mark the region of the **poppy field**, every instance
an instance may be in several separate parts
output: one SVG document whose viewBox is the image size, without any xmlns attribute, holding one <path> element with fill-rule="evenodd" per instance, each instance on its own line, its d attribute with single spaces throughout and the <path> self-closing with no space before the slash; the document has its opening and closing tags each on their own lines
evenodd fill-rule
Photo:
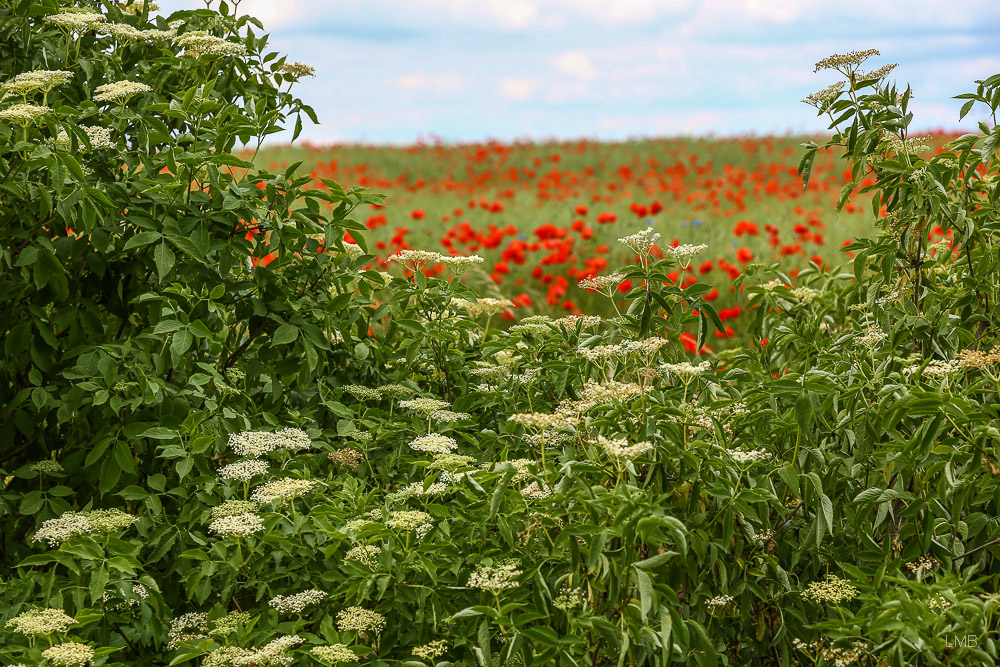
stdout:
<svg viewBox="0 0 1000 667">
<path fill-rule="evenodd" d="M 354 213 L 375 258 L 370 266 L 387 269 L 392 255 L 409 248 L 433 249 L 447 255 L 481 254 L 486 260 L 469 279 L 491 295 L 508 297 L 515 306 L 501 315 L 505 321 L 534 314 L 614 313 L 608 302 L 579 284 L 633 258 L 615 239 L 643 225 L 661 233 L 664 245 L 704 244 L 709 247 L 690 265 L 668 273 L 668 279 L 685 288 L 699 281 L 712 286 L 704 298 L 714 304 L 726 328 L 713 334 L 718 341 L 736 336 L 747 301 L 738 280 L 748 265 L 776 266 L 793 279 L 804 269 L 831 271 L 848 266 L 854 254 L 843 249 L 856 238 L 872 234 L 874 217 L 870 196 L 857 193 L 875 180 L 858 182 L 838 211 L 843 186 L 852 181 L 850 169 L 838 155 L 824 152 L 815 162 L 807 190 L 798 169 L 806 136 L 747 136 L 743 137 L 650 139 L 619 143 L 584 141 L 541 143 L 497 142 L 463 145 L 423 142 L 408 146 L 338 145 L 264 148 L 254 162 L 277 173 L 297 161 L 321 189 L 323 177 L 387 194 L 387 206 L 372 205 Z M 936 152 L 957 134 L 937 131 L 926 138 Z M 930 242 L 943 239 L 946 233 L 940 227 L 929 231 Z M 426 275 L 441 274 L 443 265 L 424 267 Z M 623 295 L 633 287 L 627 279 L 616 286 Z M 693 353 L 695 340 L 685 335 L 685 344 Z M 664 257 L 657 247 L 653 257 Z"/>
<path fill-rule="evenodd" d="M 290 89 L 316 70 L 271 51 L 261 23 L 228 4 L 158 15 L 153 2 L 20 0 L 0 16 L 0 563 L 0 662 L 5 667 L 674 667 L 883 667 L 992 665 L 1000 659 L 1000 180 L 1000 130 L 985 121 L 966 134 L 912 132 L 911 89 L 895 84 L 877 49 L 833 55 L 814 66 L 836 82 L 804 100 L 831 121 L 825 136 L 652 139 L 625 143 L 567 142 L 244 148 L 316 116 Z M 1000 74 L 959 95 L 955 116 L 993 118 L 1000 109 Z"/>
</svg>

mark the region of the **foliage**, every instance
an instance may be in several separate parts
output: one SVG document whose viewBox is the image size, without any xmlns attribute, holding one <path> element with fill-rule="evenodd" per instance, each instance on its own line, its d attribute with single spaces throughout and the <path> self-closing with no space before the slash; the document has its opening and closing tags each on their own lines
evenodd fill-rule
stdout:
<svg viewBox="0 0 1000 667">
<path fill-rule="evenodd" d="M 397 255 L 389 273 L 364 268 L 372 260 L 351 211 L 383 198 L 325 180 L 323 189 L 304 189 L 309 177 L 264 172 L 232 153 L 308 109 L 279 86 L 307 70 L 286 65 L 228 5 L 155 19 L 105 3 L 107 21 L 175 33 L 149 41 L 93 24 L 72 35 L 43 18 L 60 10 L 55 2 L 21 2 L 3 17 L 4 68 L 10 75 L 59 67 L 73 79 L 25 101 L 52 106 L 41 118 L 2 123 L 3 421 L 0 433 L 4 662 L 28 664 L 510 664 L 545 665 L 988 664 L 996 659 L 996 560 L 990 548 L 999 544 L 995 411 L 1000 350 L 995 350 L 995 129 L 957 139 L 949 153 L 924 161 L 907 135 L 909 92 L 857 73 L 865 53 L 836 60 L 849 85 L 817 101 L 834 122 L 829 148 L 843 147 L 858 181 L 873 175 L 873 211 L 885 234 L 855 243 L 854 275 L 803 270 L 794 284 L 778 265 L 748 269 L 736 281 L 754 318 L 753 344 L 693 364 L 678 336 L 702 340 L 721 325 L 698 283 L 682 290 L 666 278 L 699 250 L 660 250 L 650 229 L 622 239 L 636 261 L 620 271 L 633 284 L 617 317 L 526 318 L 504 330 L 495 323 L 510 302 L 482 298 L 461 278 L 476 260 L 410 252 Z M 96 87 L 127 75 L 151 87 L 118 105 L 94 104 Z M 996 107 L 998 76 L 967 99 Z M 925 245 L 934 224 L 956 231 L 955 244 Z M 84 124 L 108 128 L 111 146 L 99 148 Z M 807 181 L 817 146 L 810 145 L 801 167 Z"/>
</svg>

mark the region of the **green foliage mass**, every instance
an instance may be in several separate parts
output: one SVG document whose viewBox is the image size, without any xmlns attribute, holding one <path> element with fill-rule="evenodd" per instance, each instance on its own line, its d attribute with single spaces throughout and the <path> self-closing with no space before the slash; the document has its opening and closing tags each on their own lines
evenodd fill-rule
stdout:
<svg viewBox="0 0 1000 667">
<path fill-rule="evenodd" d="M 286 89 L 309 69 L 267 52 L 260 24 L 227 6 L 152 18 L 146 7 L 101 2 L 103 19 L 70 14 L 54 0 L 22 0 L 0 11 L 0 65 L 9 95 L 0 106 L 0 320 L 3 342 L 0 393 L 0 660 L 27 665 L 249 665 L 361 663 L 375 665 L 833 665 L 992 664 L 997 655 L 998 402 L 996 161 L 1000 132 L 987 124 L 927 161 L 909 136 L 909 94 L 857 69 L 871 54 L 848 54 L 826 64 L 846 76 L 844 89 L 814 98 L 859 181 L 873 176 L 873 213 L 884 234 L 856 243 L 853 275 L 803 271 L 794 287 L 779 266 L 757 266 L 739 278 L 755 321 L 748 345 L 694 364 L 676 338 L 684 330 L 703 340 L 720 323 L 698 284 L 682 290 L 666 280 L 685 256 L 651 257 L 649 235 L 628 240 L 639 261 L 619 270 L 632 284 L 626 309 L 613 319 L 534 317 L 503 330 L 494 326 L 505 302 L 481 299 L 460 279 L 464 266 L 452 259 L 444 279 L 416 271 L 427 256 L 406 255 L 390 273 L 373 271 L 352 209 L 384 199 L 325 180 L 323 190 L 304 190 L 309 177 L 268 173 L 232 154 L 312 112 Z M 1000 107 L 999 75 L 979 84 L 966 106 Z M 927 246 L 927 228 L 954 230 L 955 244 Z M 818 146 L 809 144 L 801 169 L 806 181 Z"/>
</svg>

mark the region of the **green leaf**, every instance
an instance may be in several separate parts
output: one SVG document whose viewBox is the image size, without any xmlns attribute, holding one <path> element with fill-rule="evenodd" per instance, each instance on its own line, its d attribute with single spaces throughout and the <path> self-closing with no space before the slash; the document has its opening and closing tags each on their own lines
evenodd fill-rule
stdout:
<svg viewBox="0 0 1000 667">
<path fill-rule="evenodd" d="M 649 575 L 641 569 L 636 569 L 635 574 L 638 584 L 640 595 L 641 613 L 643 618 L 648 617 L 650 611 L 655 603 L 656 597 L 653 587 L 653 582 Z"/>
<path fill-rule="evenodd" d="M 820 514 L 823 516 L 826 523 L 829 534 L 833 536 L 833 506 L 832 502 L 828 496 L 823 493 L 820 498 Z"/>
<path fill-rule="evenodd" d="M 298 338 L 299 333 L 299 329 L 294 325 L 288 323 L 280 325 L 272 337 L 272 345 L 281 345 L 293 342 Z"/>
<path fill-rule="evenodd" d="M 803 183 L 803 192 L 807 189 L 816 155 L 819 147 L 815 142 L 810 141 L 801 145 L 807 149 L 801 158 L 798 167 L 798 174 L 802 177 Z"/>
<path fill-rule="evenodd" d="M 161 282 L 174 266 L 176 258 L 173 252 L 165 242 L 161 242 L 156 248 L 154 252 L 154 256 L 159 279 Z"/>
<path fill-rule="evenodd" d="M 657 555 L 634 563 L 634 567 L 641 569 L 653 569 L 666 562 L 671 558 L 678 555 L 678 552 L 672 551 L 667 551 Z"/>
<path fill-rule="evenodd" d="M 346 437 L 357 430 L 356 426 L 353 420 L 349 419 L 342 419 L 337 422 L 337 432 L 339 436 Z"/>
<path fill-rule="evenodd" d="M 161 233 L 154 231 L 144 231 L 133 236 L 127 241 L 123 247 L 123 250 L 128 250 L 155 242 L 156 241 L 161 238 Z"/>
<path fill-rule="evenodd" d="M 34 246 L 28 246 L 22 250 L 18 256 L 15 266 L 27 266 L 32 264 L 37 260 L 39 252 L 38 248 Z"/>
<path fill-rule="evenodd" d="M 796 420 L 800 430 L 805 434 L 809 431 L 813 417 L 813 406 L 808 393 L 804 391 L 798 395 L 795 405 L 795 412 Z"/>
<path fill-rule="evenodd" d="M 794 466 L 790 465 L 786 465 L 778 468 L 778 474 L 781 479 L 789 488 L 795 498 L 800 498 L 799 480 L 798 473 Z"/>
<path fill-rule="evenodd" d="M 151 427 L 140 433 L 138 437 L 148 438 L 162 440 L 171 440 L 178 437 L 176 431 L 167 428 L 165 427 L 157 426 L 155 427 Z"/>
<path fill-rule="evenodd" d="M 95 568 L 91 575 L 89 589 L 90 595 L 92 602 L 95 606 L 100 604 L 100 600 L 104 593 L 110 577 L 107 567 L 102 564 Z"/>
</svg>

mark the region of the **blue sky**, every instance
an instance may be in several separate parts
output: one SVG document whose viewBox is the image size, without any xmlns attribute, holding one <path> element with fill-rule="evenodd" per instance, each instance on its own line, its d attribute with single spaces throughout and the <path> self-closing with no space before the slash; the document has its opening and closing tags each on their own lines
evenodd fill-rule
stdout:
<svg viewBox="0 0 1000 667">
<path fill-rule="evenodd" d="M 826 127 L 799 99 L 836 81 L 835 72 L 813 73 L 814 62 L 832 53 L 877 47 L 883 54 L 870 64 L 900 63 L 892 78 L 913 85 L 916 128 L 971 126 L 956 122 L 960 103 L 950 97 L 974 89 L 973 81 L 1000 72 L 1000 1 L 988 0 L 628 0 L 243 0 L 239 9 L 263 20 L 274 48 L 316 68 L 317 78 L 304 80 L 295 90 L 317 113 L 322 124 L 304 128 L 303 137 L 317 143 L 354 141 L 406 143 L 436 135 L 448 140 L 582 137 L 608 139 L 663 135 L 816 132 Z M 204 6 L 196 0 L 158 0 L 163 12 Z"/>
</svg>

